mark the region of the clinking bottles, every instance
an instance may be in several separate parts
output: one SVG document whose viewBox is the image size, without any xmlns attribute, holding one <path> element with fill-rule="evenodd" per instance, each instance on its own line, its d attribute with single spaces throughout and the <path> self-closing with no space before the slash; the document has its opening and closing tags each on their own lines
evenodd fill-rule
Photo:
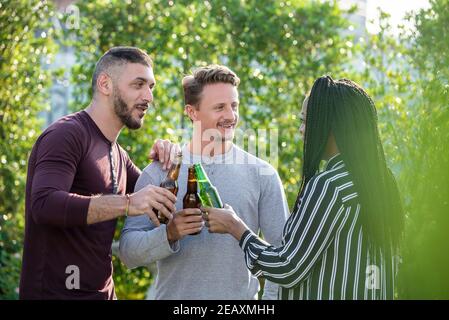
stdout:
<svg viewBox="0 0 449 320">
<path fill-rule="evenodd" d="M 166 178 L 161 182 L 160 187 L 166 188 L 170 191 L 176 196 L 178 191 L 178 184 L 177 180 L 179 175 L 180 169 L 182 162 L 182 153 L 178 153 L 168 173 Z M 168 223 L 168 218 L 167 218 L 156 210 L 153 209 L 153 210 L 157 216 L 160 222 L 165 224 Z"/>
<path fill-rule="evenodd" d="M 194 165 L 196 175 L 198 182 L 198 193 L 202 206 L 208 207 L 223 208 L 223 204 L 219 196 L 217 189 L 212 185 L 200 163 Z"/>
</svg>

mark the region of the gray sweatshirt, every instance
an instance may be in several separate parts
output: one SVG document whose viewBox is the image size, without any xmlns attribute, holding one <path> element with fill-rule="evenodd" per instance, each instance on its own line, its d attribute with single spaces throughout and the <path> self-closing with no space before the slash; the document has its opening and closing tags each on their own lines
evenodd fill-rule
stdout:
<svg viewBox="0 0 449 320">
<path fill-rule="evenodd" d="M 205 227 L 199 235 L 188 235 L 170 246 L 166 234 L 166 226 L 155 227 L 146 215 L 127 218 L 120 239 L 120 258 L 130 268 L 146 266 L 156 261 L 157 269 L 152 299 L 215 299 L 220 300 L 235 299 L 239 300 L 256 299 L 259 288 L 259 282 L 246 268 L 243 252 L 238 243 L 230 234 L 211 234 Z M 212 184 L 216 187 L 223 202 L 229 204 L 254 233 L 261 231 L 265 239 L 273 245 L 281 245 L 282 230 L 288 216 L 289 211 L 281 181 L 275 169 L 266 162 L 234 145 L 227 153 L 210 158 L 206 158 L 191 154 L 187 148 L 183 148 L 183 162 L 178 180 L 179 188 L 176 205 L 177 210 L 182 209 L 182 200 L 186 192 L 188 165 L 201 162 Z M 159 162 L 153 162 L 145 168 L 136 184 L 135 190 L 138 191 L 149 184 L 158 185 L 167 176 L 167 171 L 163 171 Z M 278 286 L 266 280 L 263 299 L 278 299 Z"/>
</svg>

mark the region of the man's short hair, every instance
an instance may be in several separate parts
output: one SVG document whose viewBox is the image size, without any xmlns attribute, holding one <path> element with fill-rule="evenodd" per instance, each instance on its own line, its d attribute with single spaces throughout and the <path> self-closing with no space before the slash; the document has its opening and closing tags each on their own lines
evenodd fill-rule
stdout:
<svg viewBox="0 0 449 320">
<path fill-rule="evenodd" d="M 189 75 L 183 78 L 182 82 L 184 94 L 185 105 L 189 104 L 198 109 L 201 98 L 202 92 L 205 86 L 209 84 L 222 83 L 228 83 L 236 87 L 238 87 L 240 80 L 234 72 L 228 68 L 224 66 L 218 65 L 210 65 L 206 67 L 201 67 L 194 70 L 192 75 Z"/>
<path fill-rule="evenodd" d="M 100 58 L 96 64 L 94 72 L 92 78 L 92 92 L 95 93 L 97 80 L 99 76 L 102 72 L 106 72 L 113 67 L 122 66 L 128 63 L 138 63 L 150 67 L 154 66 L 152 60 L 147 53 L 140 49 L 135 47 L 120 46 L 118 47 L 114 47 L 110 49 Z"/>
</svg>

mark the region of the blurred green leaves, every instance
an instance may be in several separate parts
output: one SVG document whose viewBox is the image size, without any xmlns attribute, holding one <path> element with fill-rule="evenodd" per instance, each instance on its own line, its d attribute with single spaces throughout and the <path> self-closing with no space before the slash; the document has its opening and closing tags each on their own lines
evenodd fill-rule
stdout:
<svg viewBox="0 0 449 320">
<path fill-rule="evenodd" d="M 449 0 L 432 0 L 430 9 L 422 10 L 408 17 L 416 27 L 415 31 L 403 29 L 399 37 L 392 36 L 387 14 L 380 14 L 380 33 L 369 36 L 359 47 L 365 66 L 361 73 L 354 74 L 355 78 L 365 86 L 378 107 L 379 125 L 387 159 L 397 178 L 402 195 L 406 216 L 405 236 L 402 247 L 402 262 L 400 266 L 397 297 L 403 299 L 449 299 L 449 257 L 446 246 L 449 240 L 449 153 L 449 63 L 448 59 L 449 45 L 447 41 L 449 14 Z"/>
<path fill-rule="evenodd" d="M 449 299 L 449 254 L 447 254 L 447 244 L 449 240 L 449 86 L 449 44 L 447 40 L 449 33 L 449 0 L 430 0 L 430 9 L 422 10 L 409 18 L 418 28 L 407 38 L 414 46 L 407 46 L 407 53 L 411 58 L 418 75 L 412 82 L 413 90 L 410 94 L 410 100 L 414 102 L 413 115 L 415 122 L 410 148 L 415 149 L 411 158 L 404 162 L 408 164 L 405 169 L 403 176 L 408 212 L 408 224 L 404 248 L 403 266 L 400 281 L 399 293 L 402 298 L 411 299 Z"/>
<path fill-rule="evenodd" d="M 8 0 L 0 2 L 0 275 L 0 298 L 16 298 L 19 280 L 24 224 L 24 208 L 26 169 L 27 160 L 33 144 L 41 129 L 37 114 L 48 106 L 46 90 L 51 85 L 51 75 L 46 69 L 52 58 L 56 48 L 53 42 L 54 30 L 49 22 L 54 13 L 51 5 L 46 1 L 24 0 L 16 1 Z"/>
</svg>

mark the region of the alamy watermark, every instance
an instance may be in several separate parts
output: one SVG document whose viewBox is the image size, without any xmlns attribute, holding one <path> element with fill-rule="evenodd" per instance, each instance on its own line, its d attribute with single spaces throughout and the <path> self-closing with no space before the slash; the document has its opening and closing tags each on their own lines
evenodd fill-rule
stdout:
<svg viewBox="0 0 449 320">
<path fill-rule="evenodd" d="M 72 4 L 68 6 L 64 9 L 64 10 L 54 17 L 53 22 L 54 27 L 58 30 L 62 29 L 62 25 L 63 26 L 68 30 L 76 30 L 80 29 L 80 11 L 78 7 L 78 6 Z"/>
<path fill-rule="evenodd" d="M 375 290 L 380 289 L 380 269 L 378 266 L 374 265 L 368 265 L 366 268 L 366 279 L 365 284 L 366 288 L 370 290 L 374 289 Z"/>
<path fill-rule="evenodd" d="M 279 130 L 275 128 L 242 129 L 238 128 L 223 131 L 213 128 L 202 130 L 200 121 L 194 123 L 194 130 L 188 129 L 183 129 L 173 130 L 171 139 L 184 142 L 190 141 L 190 149 L 195 154 L 201 157 L 201 162 L 205 164 L 210 164 L 214 163 L 219 164 L 252 165 L 258 165 L 257 157 L 267 162 L 277 171 L 279 163 Z M 223 153 L 223 143 L 232 142 L 237 146 L 253 156 L 239 152 L 234 147 L 231 151 Z M 267 166 L 262 165 L 258 167 L 260 175 L 270 175 L 274 173 L 273 169 Z M 194 136 L 191 138 L 192 132 Z M 187 164 L 188 159 L 185 160 Z"/>
<path fill-rule="evenodd" d="M 66 268 L 65 273 L 69 275 L 66 278 L 65 285 L 68 290 L 79 289 L 80 289 L 80 271 L 78 266 L 74 265 L 68 265 Z"/>
</svg>

